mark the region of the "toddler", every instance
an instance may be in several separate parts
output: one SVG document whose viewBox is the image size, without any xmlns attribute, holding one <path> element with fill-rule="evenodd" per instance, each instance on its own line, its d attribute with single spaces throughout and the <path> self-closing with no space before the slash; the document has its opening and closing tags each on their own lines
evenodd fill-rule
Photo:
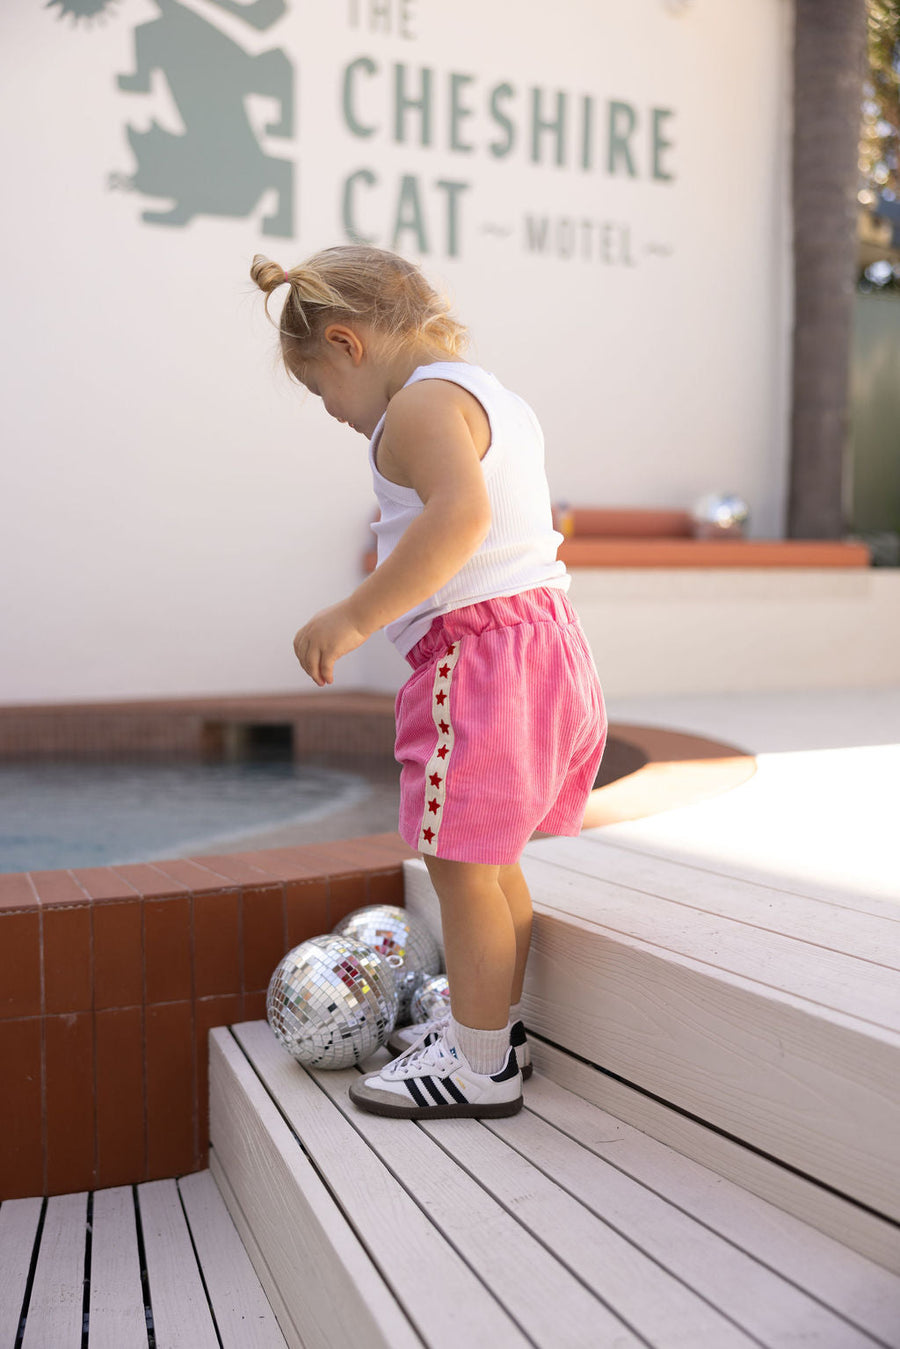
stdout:
<svg viewBox="0 0 900 1349">
<path fill-rule="evenodd" d="M 399 1058 L 350 1087 L 350 1097 L 363 1110 L 401 1118 L 502 1117 L 520 1110 L 527 1046 L 519 1008 L 531 933 L 532 904 L 518 858 L 534 831 L 576 835 L 604 752 L 606 720 L 602 694 L 586 638 L 566 595 L 570 579 L 555 554 L 562 537 L 553 527 L 541 428 L 530 407 L 485 370 L 464 360 L 466 332 L 416 266 L 392 253 L 360 244 L 328 248 L 289 270 L 257 254 L 250 275 L 265 294 L 287 287 L 278 329 L 287 371 L 322 401 L 328 414 L 366 437 L 380 519 L 376 524 L 378 568 L 344 600 L 314 615 L 294 636 L 298 662 L 317 685 L 332 684 L 334 663 L 382 627 L 413 670 L 396 701 L 396 757 L 401 767 L 400 833 L 423 858 L 439 899 L 451 1008 L 450 1016 L 395 1036 Z"/>
</svg>

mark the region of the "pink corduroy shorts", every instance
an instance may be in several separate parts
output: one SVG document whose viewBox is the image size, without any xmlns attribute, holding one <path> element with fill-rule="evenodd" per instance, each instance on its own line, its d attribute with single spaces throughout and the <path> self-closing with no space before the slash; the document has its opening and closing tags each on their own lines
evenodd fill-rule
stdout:
<svg viewBox="0 0 900 1349">
<path fill-rule="evenodd" d="M 414 671 L 397 696 L 395 757 L 401 765 L 400 833 L 407 843 L 421 852 L 452 860 L 502 865 L 516 862 L 533 831 L 577 835 L 605 747 L 607 724 L 601 687 L 584 631 L 563 590 L 541 588 L 461 608 L 436 618 L 427 634 L 406 655 Z"/>
</svg>

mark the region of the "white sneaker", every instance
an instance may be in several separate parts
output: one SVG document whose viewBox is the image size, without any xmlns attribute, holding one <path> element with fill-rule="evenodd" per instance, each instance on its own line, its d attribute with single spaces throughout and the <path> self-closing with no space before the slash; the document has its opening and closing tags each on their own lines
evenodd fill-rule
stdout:
<svg viewBox="0 0 900 1349">
<path fill-rule="evenodd" d="M 349 1087 L 350 1099 L 360 1108 L 379 1115 L 412 1119 L 463 1117 L 474 1118 L 500 1118 L 517 1113 L 522 1107 L 522 1077 L 517 1064 L 515 1049 L 511 1044 L 503 1066 L 495 1075 L 476 1073 L 469 1065 L 453 1036 L 452 1028 L 448 1023 L 434 1039 L 409 1050 L 387 1065 L 377 1074 L 362 1078 Z"/>
<path fill-rule="evenodd" d="M 451 1014 L 446 1014 L 440 1018 L 425 1022 L 416 1023 L 394 1031 L 386 1042 L 386 1046 L 393 1054 L 404 1054 L 419 1041 L 430 1044 L 449 1024 Z M 532 1075 L 533 1069 L 528 1041 L 523 1022 L 520 1020 L 512 1024 L 510 1031 L 510 1043 L 516 1050 L 516 1057 L 524 1081 Z"/>
</svg>

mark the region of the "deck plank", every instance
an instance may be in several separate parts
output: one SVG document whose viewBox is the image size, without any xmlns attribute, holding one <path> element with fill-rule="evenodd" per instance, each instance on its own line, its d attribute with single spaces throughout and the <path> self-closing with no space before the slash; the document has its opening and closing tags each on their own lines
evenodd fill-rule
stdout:
<svg viewBox="0 0 900 1349">
<path fill-rule="evenodd" d="M 235 1225 L 248 1256 L 259 1279 L 286 1341 L 289 1349 L 307 1349 L 287 1304 L 275 1280 L 268 1262 L 244 1213 L 215 1150 L 212 1146 L 209 1151 L 209 1162 L 210 1170 L 231 1218 Z"/>
<path fill-rule="evenodd" d="M 468 1345 L 525 1345 L 527 1336 L 538 1345 L 594 1346 L 604 1333 L 610 1346 L 637 1345 L 636 1338 L 538 1244 L 412 1124 L 358 1112 L 346 1097 L 354 1071 L 305 1073 L 278 1045 L 264 1021 L 235 1027 L 235 1032 L 354 1223 L 384 1264 L 385 1275 L 431 1349 Z M 446 1316 L 444 1306 L 453 1305 L 453 1317 Z M 434 1288 L 445 1290 L 436 1302 Z"/>
<path fill-rule="evenodd" d="M 648 943 L 661 950 L 700 961 L 726 973 L 750 979 L 766 987 L 888 1031 L 900 1038 L 900 972 L 770 931 L 763 931 L 731 918 L 708 913 L 700 909 L 602 878 L 602 849 L 591 871 L 581 872 L 529 853 L 523 861 L 523 871 L 534 894 L 540 896 L 540 910 L 571 916 L 618 935 Z M 656 883 L 661 890 L 672 881 L 661 875 Z"/>
<path fill-rule="evenodd" d="M 730 918 L 760 929 L 900 971 L 900 908 L 887 916 L 876 916 L 778 888 L 773 883 L 763 884 L 682 860 L 662 857 L 587 833 L 576 839 L 548 839 L 532 844 L 528 855 L 576 872 L 685 905 L 705 913 Z"/>
<path fill-rule="evenodd" d="M 223 1349 L 285 1349 L 285 1341 L 271 1308 L 221 1196 L 209 1170 L 180 1178 L 178 1186 L 212 1305 Z"/>
<path fill-rule="evenodd" d="M 218 1339 L 174 1179 L 145 1182 L 138 1186 L 138 1198 L 143 1236 L 151 1306 L 157 1349 L 219 1349 Z"/>
<path fill-rule="evenodd" d="M 87 1192 L 49 1197 L 21 1349 L 46 1349 L 50 1346 L 80 1346 L 82 1336 L 85 1256 L 87 1221 Z"/>
<path fill-rule="evenodd" d="M 508 1128 L 497 1134 L 473 1119 L 422 1122 L 420 1128 L 509 1212 L 523 1228 L 542 1242 L 617 1315 L 651 1344 L 664 1344 L 666 1349 L 709 1344 L 721 1349 L 747 1349 L 756 1342 L 692 1287 L 659 1263 L 657 1252 L 644 1248 L 606 1219 L 600 1203 L 574 1197 L 518 1151 L 515 1141 L 534 1133 L 526 1110 L 505 1122 Z"/>
<path fill-rule="evenodd" d="M 95 1191 L 93 1199 L 90 1289 L 89 1349 L 147 1349 L 148 1335 L 144 1306 L 133 1192 L 130 1185 Z"/>
<path fill-rule="evenodd" d="M 875 1338 L 887 1343 L 900 1342 L 900 1277 L 806 1223 L 720 1175 L 536 1072 L 528 1085 L 527 1109 L 651 1192 L 687 1214 L 715 1234 Z M 744 1275 L 728 1296 L 746 1286 Z M 637 1213 L 632 1196 L 629 1200 L 629 1214 Z M 502 1132 L 503 1121 L 491 1126 Z"/>
<path fill-rule="evenodd" d="M 550 1180 L 634 1244 L 653 1261 L 767 1346 L 786 1346 L 806 1340 L 821 1349 L 873 1349 L 876 1341 L 694 1218 L 656 1193 L 641 1176 L 629 1176 L 527 1109 L 518 1120 L 486 1121 L 488 1131 L 507 1144 Z M 706 1342 L 698 1330 L 696 1342 L 724 1343 L 720 1335 L 709 1334 Z M 540 1087 L 546 1100 L 558 1094 L 546 1080 Z M 568 1107 L 557 1104 L 557 1113 L 565 1113 Z"/>
<path fill-rule="evenodd" d="M 19 1329 L 20 1318 L 42 1205 L 41 1198 L 5 1200 L 0 1208 L 0 1322 L 0 1345 L 13 1345 Z"/>
<path fill-rule="evenodd" d="M 894 1144 L 900 1119 L 900 1044 L 894 1034 L 811 1008 L 805 1001 L 702 963 L 611 934 L 595 924 L 536 906 L 537 919 L 525 991 L 526 1024 L 550 1040 L 741 1140 L 895 1219 L 900 1219 L 900 1159 Z"/>
<path fill-rule="evenodd" d="M 420 1339 L 322 1179 L 284 1119 L 233 1035 L 222 1027 L 210 1033 L 211 1144 L 240 1210 L 252 1231 L 265 1263 L 254 1266 L 268 1291 L 264 1276 L 271 1276 L 307 1349 L 329 1349 L 336 1343 L 365 1343 L 368 1349 L 422 1349 Z"/>
<path fill-rule="evenodd" d="M 896 1226 L 729 1137 L 558 1048 L 531 1035 L 530 1043 L 535 1070 L 528 1096 L 530 1107 L 541 1114 L 540 1083 L 544 1075 L 579 1100 L 589 1102 L 605 1113 L 606 1130 L 615 1130 L 616 1139 L 635 1135 L 649 1147 L 661 1149 L 667 1176 L 682 1164 L 700 1169 L 717 1194 L 744 1196 L 747 1202 L 764 1203 L 775 1225 L 797 1223 L 804 1232 L 822 1236 L 824 1245 L 814 1267 L 821 1270 L 821 1284 L 809 1286 L 813 1292 L 846 1284 L 847 1312 L 859 1311 L 858 1300 L 852 1296 L 856 1278 L 853 1269 L 826 1257 L 832 1247 L 840 1256 L 860 1253 L 869 1268 L 882 1267 L 889 1278 L 900 1274 L 900 1246 Z M 779 1244 L 779 1268 L 795 1279 L 792 1238 Z M 620 1166 L 628 1153 L 616 1148 L 615 1159 Z M 839 1280 L 838 1270 L 843 1269 L 847 1278 Z"/>
</svg>

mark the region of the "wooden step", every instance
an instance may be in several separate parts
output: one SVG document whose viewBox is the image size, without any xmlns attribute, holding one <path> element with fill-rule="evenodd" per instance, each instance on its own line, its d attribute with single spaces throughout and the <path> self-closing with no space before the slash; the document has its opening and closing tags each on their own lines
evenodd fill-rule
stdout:
<svg viewBox="0 0 900 1349">
<path fill-rule="evenodd" d="M 354 1108 L 346 1092 L 359 1070 L 327 1072 L 303 1069 L 280 1047 L 263 1021 L 211 1032 L 211 1164 L 273 1307 L 283 1307 L 282 1329 L 290 1349 L 343 1349 L 346 1344 L 496 1349 L 519 1346 L 690 1349 L 809 1344 L 824 1349 L 900 1346 L 900 1278 L 558 1085 L 538 1070 L 526 1086 L 524 1110 L 507 1120 L 396 1121 Z"/>
<path fill-rule="evenodd" d="M 715 1158 L 710 1165 L 872 1257 L 900 1271 L 900 1149 L 900 984 L 896 910 L 868 899 L 862 912 L 606 842 L 600 830 L 574 839 L 543 840 L 529 845 L 522 864 L 535 901 L 536 922 L 523 1003 L 538 1062 L 567 1086 L 696 1156 Z M 405 862 L 406 903 L 439 934 L 439 908 L 423 862 Z"/>
<path fill-rule="evenodd" d="M 284 1338 L 211 1174 L 207 1171 L 180 1178 L 58 1196 L 5 1201 L 0 1208 L 0 1345 L 27 1349 L 147 1349 L 148 1344 L 160 1349 L 286 1349 Z"/>
</svg>

